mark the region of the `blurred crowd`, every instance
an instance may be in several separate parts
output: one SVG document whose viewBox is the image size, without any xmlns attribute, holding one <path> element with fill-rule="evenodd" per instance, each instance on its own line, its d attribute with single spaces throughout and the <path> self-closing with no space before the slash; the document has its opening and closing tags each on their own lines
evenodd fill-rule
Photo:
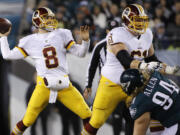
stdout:
<svg viewBox="0 0 180 135">
<path fill-rule="evenodd" d="M 81 41 L 78 35 L 80 25 L 89 25 L 91 29 L 91 46 L 89 50 L 91 52 L 95 44 L 102 39 L 105 35 L 105 29 L 108 21 L 115 19 L 121 24 L 121 14 L 124 8 L 128 4 L 137 3 L 142 4 L 144 8 L 149 17 L 149 26 L 152 30 L 154 34 L 154 45 L 156 49 L 180 49 L 178 45 L 180 42 L 180 0 L 170 0 L 172 1 L 164 0 L 92 0 L 94 1 L 80 0 L 35 0 L 34 4 L 28 4 L 27 13 L 27 17 L 28 25 L 26 25 L 26 29 L 24 34 L 28 34 L 32 31 L 29 31 L 35 29 L 31 27 L 32 25 L 31 18 L 33 11 L 37 8 L 46 6 L 53 10 L 56 14 L 56 16 L 59 22 L 59 27 L 71 29 L 73 31 L 74 37 L 77 42 Z"/>
<path fill-rule="evenodd" d="M 57 20 L 59 21 L 59 28 L 66 28 L 72 30 L 75 39 L 77 43 L 81 42 L 79 35 L 79 29 L 81 25 L 86 25 L 90 26 L 91 45 L 89 51 L 91 52 L 96 43 L 105 37 L 106 35 L 107 22 L 110 20 L 114 20 L 118 21 L 121 26 L 121 14 L 123 10 L 127 4 L 137 3 L 141 4 L 144 8 L 149 17 L 149 26 L 153 32 L 154 37 L 153 41 L 155 49 L 172 50 L 180 50 L 180 0 L 26 0 L 26 4 L 25 8 L 26 10 L 25 15 L 25 25 L 20 26 L 24 30 L 20 34 L 24 36 L 36 31 L 35 27 L 32 26 L 32 15 L 35 9 L 42 7 L 48 7 L 56 13 Z M 0 112 L 0 117 L 2 125 L 0 129 L 1 133 L 5 134 L 9 134 L 9 106 L 9 87 L 7 75 L 9 72 L 9 62 L 3 60 L 0 55 L 0 81 L 1 91 L 0 98 L 1 96 L 0 108 L 4 108 Z M 70 120 L 67 121 L 62 121 L 67 129 L 63 128 L 63 135 L 69 135 L 69 133 L 64 133 L 67 131 L 70 124 L 68 124 Z M 71 112 L 66 112 L 70 110 L 66 110 L 60 109 L 64 112 L 57 111 L 63 116 L 63 114 L 68 115 L 63 117 L 72 116 Z M 19 30 L 18 24 L 14 23 L 13 26 L 17 26 L 12 29 L 17 28 L 17 31 L 12 31 L 16 37 Z M 80 127 L 74 127 L 75 131 L 74 130 L 74 134 L 78 134 L 80 131 Z M 11 21 L 17 20 L 20 24 L 20 18 L 14 19 Z M 34 129 L 33 127 L 31 132 L 33 135 Z M 78 121 L 76 117 L 72 120 Z M 73 125 L 77 126 L 80 124 L 75 124 Z M 12 17 L 16 17 L 13 14 Z M 32 83 L 32 88 L 34 85 Z M 43 120 L 47 119 L 42 118 Z M 14 45 L 14 38 L 13 43 Z"/>
</svg>

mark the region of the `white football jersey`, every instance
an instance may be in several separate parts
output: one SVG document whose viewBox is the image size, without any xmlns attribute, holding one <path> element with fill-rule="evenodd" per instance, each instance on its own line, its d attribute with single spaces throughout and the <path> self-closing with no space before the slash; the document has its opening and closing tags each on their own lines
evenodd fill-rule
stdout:
<svg viewBox="0 0 180 135">
<path fill-rule="evenodd" d="M 75 43 L 70 30 L 64 29 L 58 29 L 51 32 L 46 33 L 42 34 L 37 33 L 33 34 L 32 34 L 21 39 L 18 45 L 19 50 L 24 54 L 24 56 L 28 55 L 29 56 L 35 61 L 35 66 L 38 75 L 43 77 L 45 76 L 49 76 L 54 75 L 52 76 L 66 75 L 68 74 L 68 70 L 66 58 L 66 54 L 68 49 Z"/>
<path fill-rule="evenodd" d="M 125 70 L 123 66 L 113 53 L 111 51 L 108 46 L 119 43 L 122 43 L 126 45 L 128 49 L 129 54 L 134 58 L 139 60 L 143 60 L 144 58 L 148 56 L 148 51 L 150 48 L 152 44 L 153 34 L 152 36 L 152 31 L 148 28 L 145 33 L 138 37 L 135 36 L 130 33 L 126 28 L 122 27 L 118 27 L 116 28 L 115 28 L 109 32 L 106 38 L 108 44 L 107 45 L 107 49 L 106 62 L 103 68 L 102 69 L 102 75 L 104 76 L 113 82 L 117 84 L 120 84 L 120 77 L 123 71 Z"/>
</svg>

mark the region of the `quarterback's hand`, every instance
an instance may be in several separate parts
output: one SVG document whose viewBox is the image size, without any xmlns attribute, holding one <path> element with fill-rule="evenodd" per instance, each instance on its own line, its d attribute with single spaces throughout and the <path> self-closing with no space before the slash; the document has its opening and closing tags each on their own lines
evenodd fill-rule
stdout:
<svg viewBox="0 0 180 135">
<path fill-rule="evenodd" d="M 82 40 L 87 41 L 89 41 L 89 26 L 85 25 L 87 26 L 81 26 L 80 29 L 80 35 L 82 39 Z"/>
<path fill-rule="evenodd" d="M 146 63 L 142 62 L 139 67 L 141 69 L 145 69 L 152 70 L 159 71 L 165 66 L 161 63 L 157 62 L 152 62 Z"/>
<path fill-rule="evenodd" d="M 83 95 L 86 100 L 90 97 L 92 93 L 92 89 L 90 88 L 86 88 L 84 91 Z"/>
<path fill-rule="evenodd" d="M 0 33 L 0 37 L 7 36 L 8 36 L 11 31 L 11 26 L 8 31 L 9 32 L 3 33 L 5 34 Z"/>
</svg>

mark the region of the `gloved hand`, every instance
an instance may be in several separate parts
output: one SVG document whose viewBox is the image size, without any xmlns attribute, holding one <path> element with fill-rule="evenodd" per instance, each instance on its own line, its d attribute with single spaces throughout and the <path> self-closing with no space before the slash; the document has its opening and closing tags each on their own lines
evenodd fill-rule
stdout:
<svg viewBox="0 0 180 135">
<path fill-rule="evenodd" d="M 140 69 L 145 69 L 152 70 L 159 71 L 163 68 L 163 64 L 158 62 L 148 62 L 150 63 L 141 62 L 139 66 Z"/>
<path fill-rule="evenodd" d="M 166 66 L 165 71 L 166 74 L 177 75 L 175 76 L 180 76 L 180 66 Z"/>
</svg>

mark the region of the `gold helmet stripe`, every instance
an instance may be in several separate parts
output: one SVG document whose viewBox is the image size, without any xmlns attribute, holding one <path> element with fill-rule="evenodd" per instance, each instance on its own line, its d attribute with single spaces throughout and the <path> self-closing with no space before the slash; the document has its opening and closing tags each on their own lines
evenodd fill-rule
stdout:
<svg viewBox="0 0 180 135">
<path fill-rule="evenodd" d="M 144 11 L 141 5 L 138 5 L 139 8 L 142 14 L 143 14 Z"/>
<path fill-rule="evenodd" d="M 135 6 L 136 6 L 141 16 L 142 13 L 143 14 L 144 11 L 141 5 L 137 4 L 132 4 Z"/>
</svg>

